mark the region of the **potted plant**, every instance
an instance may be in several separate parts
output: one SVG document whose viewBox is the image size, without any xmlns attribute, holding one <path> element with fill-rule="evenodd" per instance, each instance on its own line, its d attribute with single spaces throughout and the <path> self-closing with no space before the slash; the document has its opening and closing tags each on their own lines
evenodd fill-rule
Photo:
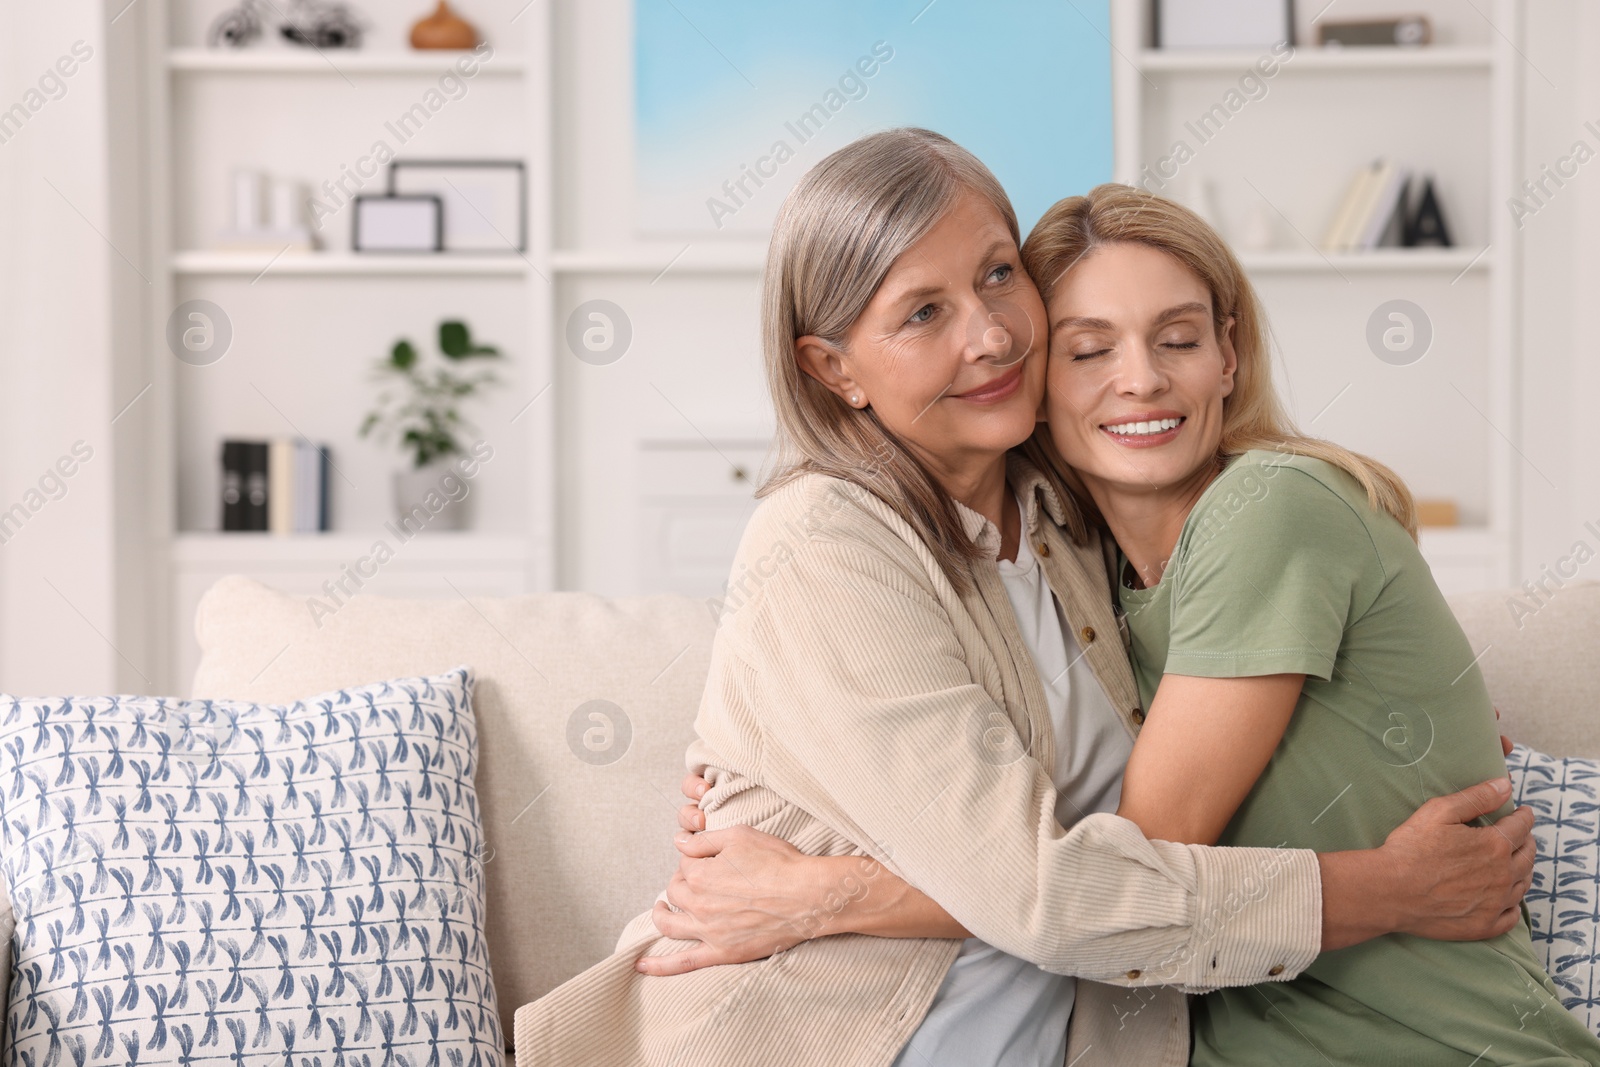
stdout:
<svg viewBox="0 0 1600 1067">
<path fill-rule="evenodd" d="M 471 370 L 477 362 L 502 358 L 497 348 L 475 343 L 465 322 L 444 320 L 438 328 L 438 346 L 442 356 L 435 366 L 427 366 L 408 339 L 398 340 L 387 359 L 378 361 L 374 377 L 389 384 L 380 394 L 377 407 L 367 414 L 358 432 L 364 438 L 375 431 L 382 436 L 396 438 L 409 461 L 408 468 L 394 473 L 394 502 L 398 516 L 405 519 L 431 490 L 437 490 L 454 457 L 466 454 L 458 434 L 476 428 L 460 414 L 459 406 L 486 388 L 501 384 L 491 369 Z M 466 526 L 465 496 L 450 503 L 431 520 L 430 525 L 444 529 L 461 529 Z"/>
</svg>

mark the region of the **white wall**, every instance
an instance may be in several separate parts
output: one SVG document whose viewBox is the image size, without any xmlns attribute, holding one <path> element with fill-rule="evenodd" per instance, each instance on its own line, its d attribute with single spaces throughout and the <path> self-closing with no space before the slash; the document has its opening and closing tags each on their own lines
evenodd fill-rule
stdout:
<svg viewBox="0 0 1600 1067">
<path fill-rule="evenodd" d="M 131 382 L 113 374 L 112 302 L 130 286 L 139 286 L 137 243 L 113 210 L 115 177 L 109 164 L 107 17 L 97 1 L 61 0 L 46 4 L 8 4 L 0 37 L 0 107 L 11 108 L 80 40 L 93 53 L 65 82 L 64 96 L 46 100 L 0 150 L 0 186 L 4 239 L 0 241 L 0 509 L 27 500 L 43 504 L 0 550 L 0 686 L 13 693 L 96 692 L 122 686 L 148 668 L 138 644 L 118 626 L 114 573 L 116 514 L 113 486 L 118 464 L 116 437 L 139 419 L 136 408 L 112 426 L 117 409 L 134 396 Z M 25 496 L 80 439 L 93 455 L 72 474 L 60 499 Z"/>
<path fill-rule="evenodd" d="M 1594 434 L 1594 410 L 1600 403 L 1600 339 L 1589 320 L 1600 278 L 1600 159 L 1586 164 L 1523 223 L 1521 426 L 1523 521 L 1519 581 L 1541 579 L 1546 567 L 1555 568 L 1580 540 L 1600 554 L 1600 536 L 1584 527 L 1587 522 L 1600 529 L 1600 446 Z M 1600 128 L 1600 9 L 1579 0 L 1545 0 L 1529 6 L 1525 45 L 1523 158 L 1526 177 L 1537 177 L 1542 166 L 1570 153 L 1579 138 L 1600 151 L 1600 135 L 1583 128 L 1591 120 Z M 1578 577 L 1600 579 L 1599 560 L 1581 568 Z"/>
</svg>

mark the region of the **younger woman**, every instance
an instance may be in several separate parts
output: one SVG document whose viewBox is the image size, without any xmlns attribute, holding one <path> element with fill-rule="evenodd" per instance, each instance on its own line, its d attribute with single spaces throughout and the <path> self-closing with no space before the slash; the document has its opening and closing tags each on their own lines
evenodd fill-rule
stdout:
<svg viewBox="0 0 1600 1067">
<path fill-rule="evenodd" d="M 1119 811 L 1156 840 L 1337 850 L 1364 848 L 1380 841 L 1420 803 L 1496 773 L 1505 764 L 1478 662 L 1417 548 L 1411 496 L 1389 469 L 1337 446 L 1294 434 L 1273 393 L 1261 315 L 1243 270 L 1209 225 L 1176 204 L 1125 186 L 1107 185 L 1055 205 L 1031 233 L 1023 254 L 1047 301 L 1052 335 L 1047 400 L 1051 439 L 1085 502 L 1119 545 L 1118 596 L 1131 633 L 1135 670 L 1149 716 L 1127 767 Z M 1194 1000 L 1194 1064 L 1600 1064 L 1600 1043 L 1562 1006 L 1521 921 L 1487 942 L 1451 943 L 1394 933 L 1324 954 L 1292 982 L 1218 990 Z"/>
</svg>

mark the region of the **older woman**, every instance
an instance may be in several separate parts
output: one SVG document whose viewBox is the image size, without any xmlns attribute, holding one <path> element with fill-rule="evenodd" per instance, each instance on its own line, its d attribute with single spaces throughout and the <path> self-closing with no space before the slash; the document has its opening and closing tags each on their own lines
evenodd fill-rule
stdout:
<svg viewBox="0 0 1600 1067">
<path fill-rule="evenodd" d="M 765 282 L 764 349 L 786 457 L 741 542 L 688 764 L 711 784 L 700 805 L 711 828 L 750 827 L 783 840 L 811 881 L 794 895 L 819 902 L 797 925 L 743 959 L 789 948 L 765 961 L 649 977 L 721 960 L 677 936 L 696 934 L 663 904 L 628 925 L 613 956 L 517 1013 L 516 1048 L 521 1064 L 890 1064 L 914 1041 L 913 1063 L 1062 1064 L 1068 1027 L 1090 1061 L 1181 1065 L 1188 1055 L 1188 1011 L 1180 991 L 1293 978 L 1320 952 L 1399 929 L 1431 936 L 1488 936 L 1512 925 L 1531 863 L 1526 812 L 1501 821 L 1505 834 L 1463 826 L 1510 795 L 1504 781 L 1426 804 L 1380 848 L 1338 853 L 1154 843 L 1116 814 L 1122 766 L 1145 715 L 1111 608 L 1101 543 L 1059 481 L 1018 449 L 1033 433 L 1044 392 L 1046 337 L 1043 302 L 1020 266 L 1016 217 L 995 179 L 969 154 L 927 130 L 896 130 L 859 140 L 816 166 L 788 197 L 774 230 Z"/>
</svg>

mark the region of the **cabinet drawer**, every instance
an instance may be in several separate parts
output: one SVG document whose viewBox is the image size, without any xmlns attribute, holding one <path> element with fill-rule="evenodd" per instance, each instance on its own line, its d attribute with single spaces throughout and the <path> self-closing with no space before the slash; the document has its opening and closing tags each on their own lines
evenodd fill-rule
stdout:
<svg viewBox="0 0 1600 1067">
<path fill-rule="evenodd" d="M 767 442 L 751 440 L 702 442 L 641 442 L 638 454 L 639 491 L 647 499 L 696 497 L 751 498 L 759 482 L 768 453 Z"/>
</svg>

